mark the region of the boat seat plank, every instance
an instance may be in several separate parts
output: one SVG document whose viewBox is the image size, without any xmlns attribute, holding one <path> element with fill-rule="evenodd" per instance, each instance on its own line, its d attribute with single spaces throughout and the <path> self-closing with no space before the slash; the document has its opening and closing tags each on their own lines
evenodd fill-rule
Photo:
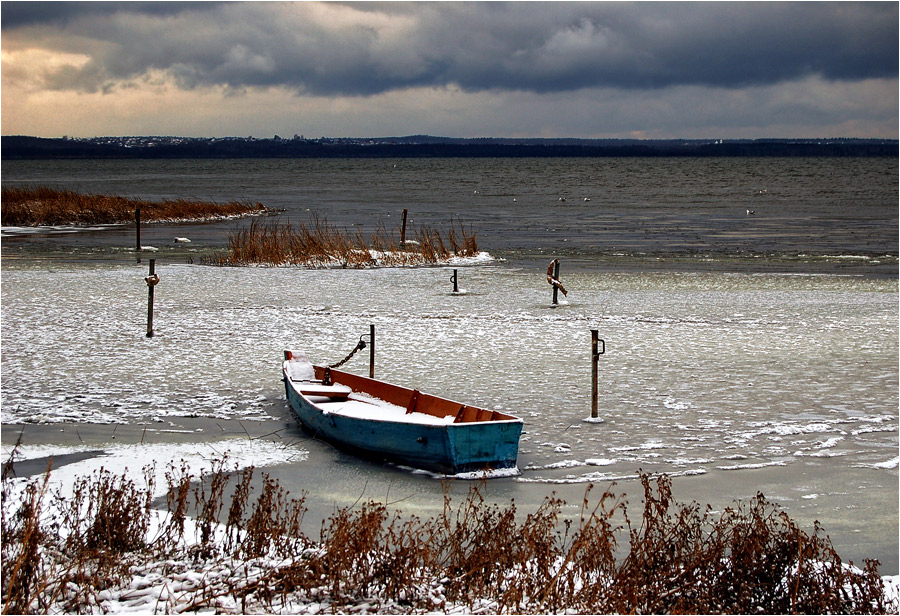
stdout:
<svg viewBox="0 0 900 616">
<path fill-rule="evenodd" d="M 297 388 L 303 396 L 317 396 L 335 399 L 344 399 L 348 398 L 352 391 L 349 387 L 340 384 L 324 385 L 320 382 L 300 381 Z"/>
</svg>

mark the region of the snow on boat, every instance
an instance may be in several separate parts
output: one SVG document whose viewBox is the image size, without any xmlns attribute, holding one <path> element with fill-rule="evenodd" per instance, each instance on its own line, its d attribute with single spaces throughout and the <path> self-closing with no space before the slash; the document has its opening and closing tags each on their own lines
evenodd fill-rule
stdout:
<svg viewBox="0 0 900 616">
<path fill-rule="evenodd" d="M 523 420 L 515 416 L 463 404 L 378 380 L 312 364 L 302 351 L 285 351 L 283 378 L 289 404 L 303 425 L 317 437 L 366 457 L 451 475 L 477 471 L 515 468 Z"/>
</svg>

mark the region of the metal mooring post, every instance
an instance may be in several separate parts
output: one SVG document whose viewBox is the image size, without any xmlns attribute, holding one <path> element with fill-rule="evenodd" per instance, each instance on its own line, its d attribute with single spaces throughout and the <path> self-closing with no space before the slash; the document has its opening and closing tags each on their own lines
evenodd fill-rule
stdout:
<svg viewBox="0 0 900 616">
<path fill-rule="evenodd" d="M 598 362 L 599 356 L 605 353 L 605 341 L 598 338 L 598 330 L 591 330 L 592 338 L 592 373 L 591 418 L 598 418 Z"/>
<path fill-rule="evenodd" d="M 374 378 L 375 356 L 375 324 L 370 324 L 370 341 L 369 364 L 369 378 Z"/>
<path fill-rule="evenodd" d="M 453 274 L 450 279 L 453 284 L 453 290 L 454 294 L 459 292 L 458 283 L 458 271 L 457 269 L 453 269 Z"/>
<path fill-rule="evenodd" d="M 145 279 L 148 286 L 148 311 L 147 330 L 146 337 L 150 338 L 154 336 L 153 327 L 153 313 L 154 291 L 155 285 L 159 283 L 159 276 L 155 272 L 155 263 L 156 259 L 150 259 L 149 274 Z"/>
</svg>

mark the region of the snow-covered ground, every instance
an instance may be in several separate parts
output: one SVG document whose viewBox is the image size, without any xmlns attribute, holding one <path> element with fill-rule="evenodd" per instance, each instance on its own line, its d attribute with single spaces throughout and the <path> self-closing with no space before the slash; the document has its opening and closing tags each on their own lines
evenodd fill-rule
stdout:
<svg viewBox="0 0 900 616">
<path fill-rule="evenodd" d="M 398 602 L 375 592 L 347 603 L 345 598 L 335 606 L 327 584 L 311 590 L 276 591 L 279 570 L 290 565 L 292 559 L 265 557 L 243 560 L 219 555 L 205 559 L 190 551 L 200 534 L 190 517 L 186 522 L 181 557 L 160 560 L 132 559 L 130 581 L 98 591 L 71 585 L 69 595 L 58 598 L 57 610 L 67 598 L 82 596 L 84 609 L 92 613 L 117 614 L 176 613 L 186 610 L 214 610 L 218 613 L 258 613 L 303 614 L 331 613 L 335 610 L 357 613 L 399 613 L 438 614 L 495 613 L 498 604 L 486 600 L 470 605 L 455 604 L 445 598 L 443 581 L 438 575 L 419 588 L 420 596 L 433 605 L 433 609 L 411 608 L 406 601 Z M 212 471 L 216 460 L 228 459 L 228 468 L 238 470 L 252 466 L 265 470 L 266 466 L 304 459 L 306 451 L 261 439 L 251 440 L 245 438 L 224 440 L 200 444 L 158 445 L 125 445 L 108 448 L 102 455 L 66 464 L 51 471 L 48 484 L 49 493 L 69 499 L 75 481 L 100 469 L 144 487 L 149 476 L 156 496 L 162 496 L 166 490 L 165 470 L 186 463 L 194 475 Z M 44 458 L 50 455 L 63 456 L 85 451 L 86 447 L 48 447 L 23 445 L 14 450 L 17 462 Z M 887 599 L 900 606 L 900 575 L 882 577 Z M 146 540 L 152 541 L 168 521 L 168 513 L 156 511 L 152 516 Z M 29 478 L 13 479 L 10 502 L 16 502 Z M 224 528 L 214 531 L 215 542 L 224 542 Z M 274 600 L 264 590 L 268 584 L 278 597 Z M 14 452 L 5 445 L 3 455 L 6 460 Z M 154 473 L 147 474 L 146 469 L 155 469 Z M 53 513 L 45 509 L 45 518 Z M 605 460 L 594 460 L 601 466 Z"/>
</svg>

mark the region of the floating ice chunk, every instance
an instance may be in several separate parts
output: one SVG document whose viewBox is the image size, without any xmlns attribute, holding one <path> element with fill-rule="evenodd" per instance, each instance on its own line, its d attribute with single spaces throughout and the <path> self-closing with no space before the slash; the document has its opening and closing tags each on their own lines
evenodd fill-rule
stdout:
<svg viewBox="0 0 900 616">
<path fill-rule="evenodd" d="M 871 465 L 876 468 L 887 469 L 898 468 L 898 465 L 900 465 L 900 457 L 895 457 L 895 458 L 888 460 L 884 462 L 878 463 Z"/>
<path fill-rule="evenodd" d="M 666 459 L 665 461 L 670 464 L 677 465 L 683 465 L 706 464 L 711 463 L 713 460 L 709 458 L 698 457 L 696 458 L 678 458 Z"/>
<path fill-rule="evenodd" d="M 717 470 L 742 470 L 757 469 L 774 466 L 785 466 L 788 464 L 784 461 L 770 461 L 772 462 L 752 463 L 727 466 L 717 466 Z"/>
<path fill-rule="evenodd" d="M 591 459 L 586 459 L 585 464 L 589 466 L 602 466 L 611 465 L 617 462 L 613 459 L 597 458 L 593 458 Z"/>
<path fill-rule="evenodd" d="M 516 477 L 521 473 L 517 467 L 511 468 L 487 470 L 469 472 L 452 475 L 452 478 L 466 480 L 475 480 L 506 477 Z"/>
<path fill-rule="evenodd" d="M 839 442 L 844 439 L 842 437 L 833 437 L 816 445 L 817 448 L 822 449 L 831 448 L 835 446 Z"/>
</svg>

